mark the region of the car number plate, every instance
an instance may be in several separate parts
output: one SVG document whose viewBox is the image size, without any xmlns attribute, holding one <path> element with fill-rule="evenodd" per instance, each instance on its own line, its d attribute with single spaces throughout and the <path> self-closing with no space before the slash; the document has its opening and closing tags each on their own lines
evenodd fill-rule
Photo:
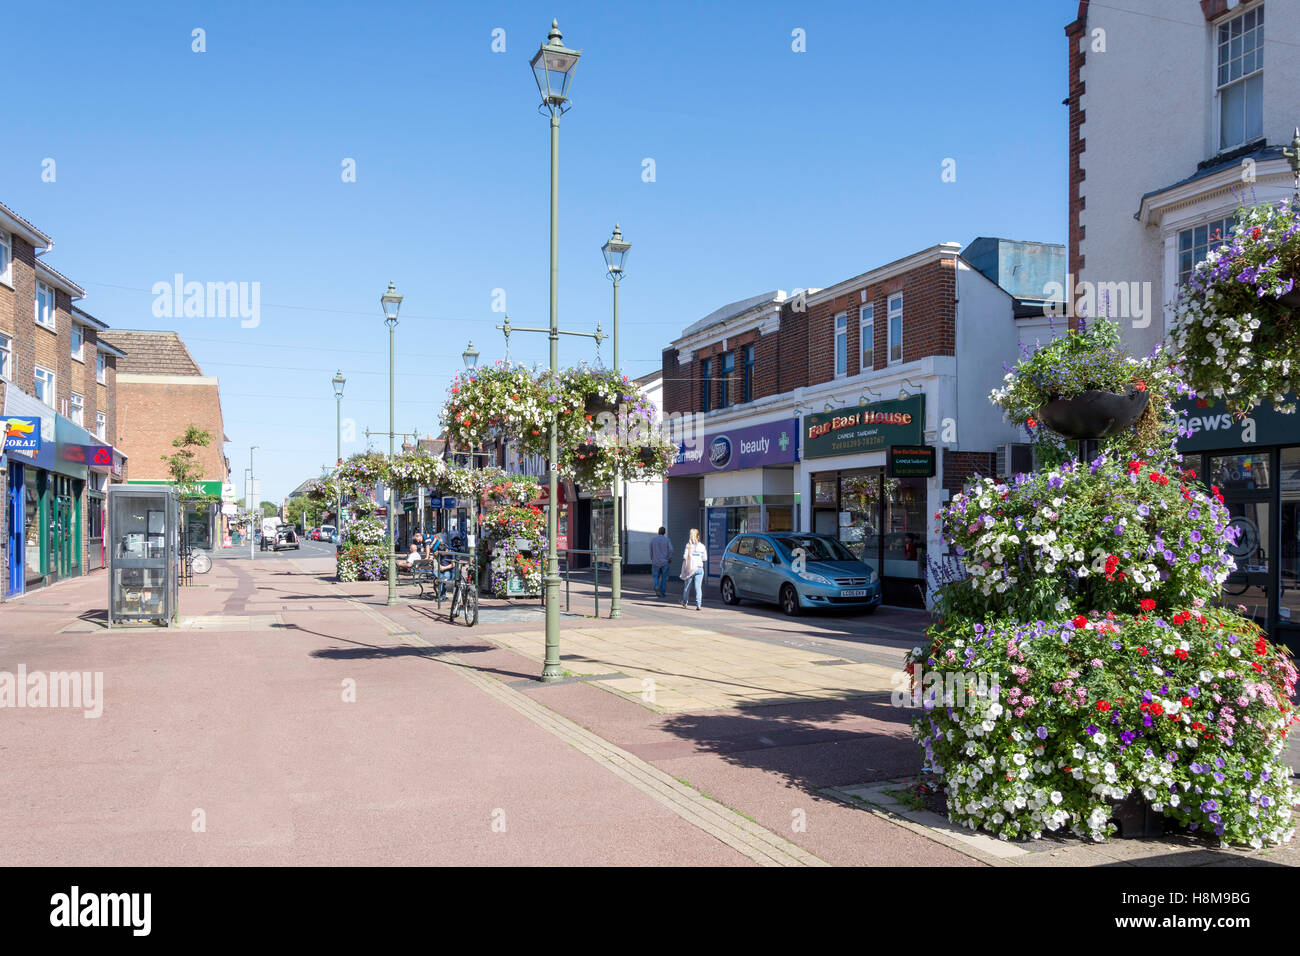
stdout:
<svg viewBox="0 0 1300 956">
<path fill-rule="evenodd" d="M 852 590 L 842 590 L 840 596 L 844 598 L 866 597 L 868 595 L 868 591 L 864 589 L 856 589 Z"/>
</svg>

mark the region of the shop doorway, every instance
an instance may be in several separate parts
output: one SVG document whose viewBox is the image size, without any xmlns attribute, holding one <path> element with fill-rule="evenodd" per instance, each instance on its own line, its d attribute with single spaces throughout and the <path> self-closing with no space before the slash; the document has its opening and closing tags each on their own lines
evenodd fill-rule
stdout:
<svg viewBox="0 0 1300 956">
<path fill-rule="evenodd" d="M 1266 453 L 1210 456 L 1208 464 L 1208 484 L 1218 486 L 1231 517 L 1228 527 L 1235 532 L 1235 539 L 1228 542 L 1228 549 L 1237 566 L 1223 586 L 1224 599 L 1245 606 L 1247 614 L 1264 628 L 1268 626 L 1270 584 L 1276 556 L 1273 538 L 1273 499 L 1272 454 Z"/>
</svg>

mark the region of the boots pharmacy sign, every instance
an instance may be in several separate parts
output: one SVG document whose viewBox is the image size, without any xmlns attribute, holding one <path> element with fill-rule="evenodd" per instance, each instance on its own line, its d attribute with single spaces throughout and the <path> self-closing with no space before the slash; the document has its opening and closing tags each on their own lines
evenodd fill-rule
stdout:
<svg viewBox="0 0 1300 956">
<path fill-rule="evenodd" d="M 803 419 L 803 455 L 805 459 L 884 450 L 893 445 L 918 446 L 923 442 L 924 420 L 924 395 L 904 399 L 847 407 L 829 412 L 806 415 Z"/>
<path fill-rule="evenodd" d="M 667 472 L 670 477 L 752 468 L 797 462 L 799 458 L 799 424 L 797 418 L 737 428 L 707 434 L 703 439 L 684 440 L 679 446 L 677 456 Z"/>
</svg>

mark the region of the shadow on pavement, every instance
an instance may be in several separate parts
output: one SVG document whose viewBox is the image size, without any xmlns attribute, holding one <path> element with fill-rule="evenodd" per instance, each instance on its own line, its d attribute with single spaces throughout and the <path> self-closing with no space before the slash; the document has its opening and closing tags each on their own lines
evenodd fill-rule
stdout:
<svg viewBox="0 0 1300 956">
<path fill-rule="evenodd" d="M 660 725 L 661 729 L 691 743 L 696 751 L 716 754 L 737 767 L 753 768 L 781 776 L 791 786 L 808 792 L 826 787 L 888 779 L 919 772 L 922 753 L 910 736 L 910 712 L 890 705 L 889 700 L 854 699 L 768 705 L 718 713 L 669 715 Z"/>
</svg>

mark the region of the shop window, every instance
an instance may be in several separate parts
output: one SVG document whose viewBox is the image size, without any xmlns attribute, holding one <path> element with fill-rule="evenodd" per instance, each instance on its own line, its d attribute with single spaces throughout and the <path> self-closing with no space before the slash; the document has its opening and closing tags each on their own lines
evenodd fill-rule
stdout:
<svg viewBox="0 0 1300 956">
<path fill-rule="evenodd" d="M 1215 456 L 1210 459 L 1210 484 L 1219 486 L 1225 494 L 1229 491 L 1251 491 L 1266 490 L 1271 487 L 1269 473 L 1271 456 L 1267 453 L 1233 456 Z"/>
<path fill-rule="evenodd" d="M 893 577 L 922 578 L 926 559 L 927 515 L 926 511 L 927 497 L 926 480 L 918 478 L 902 478 L 892 495 L 886 498 L 884 533 L 884 573 Z"/>
<path fill-rule="evenodd" d="M 1281 474 L 1280 519 L 1281 537 L 1279 551 L 1281 582 L 1278 612 L 1279 620 L 1284 623 L 1300 624 L 1300 446 L 1281 450 Z"/>
</svg>

